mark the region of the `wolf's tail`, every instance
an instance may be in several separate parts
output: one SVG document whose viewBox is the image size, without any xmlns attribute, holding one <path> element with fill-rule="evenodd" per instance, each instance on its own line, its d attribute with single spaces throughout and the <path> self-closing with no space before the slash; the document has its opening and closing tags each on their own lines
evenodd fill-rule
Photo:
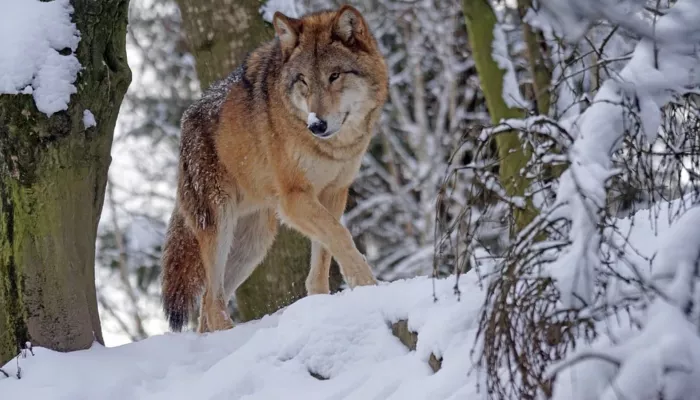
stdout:
<svg viewBox="0 0 700 400">
<path fill-rule="evenodd" d="M 197 240 L 192 231 L 185 224 L 185 220 L 176 209 L 171 219 L 165 240 L 162 259 L 162 306 L 171 330 L 179 332 L 189 322 L 189 318 L 195 310 L 197 301 L 203 290 L 205 281 L 205 270 L 201 259 Z"/>
</svg>

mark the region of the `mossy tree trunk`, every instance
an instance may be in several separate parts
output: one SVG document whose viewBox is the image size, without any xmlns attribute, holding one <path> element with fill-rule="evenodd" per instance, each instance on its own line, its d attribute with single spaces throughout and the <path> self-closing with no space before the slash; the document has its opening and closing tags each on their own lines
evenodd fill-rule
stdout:
<svg viewBox="0 0 700 400">
<path fill-rule="evenodd" d="M 497 124 L 503 119 L 516 118 L 522 118 L 526 115 L 523 110 L 509 107 L 502 96 L 504 71 L 500 68 L 492 56 L 493 33 L 497 20 L 493 10 L 488 0 L 462 0 L 462 6 L 467 28 L 471 50 L 492 123 Z M 513 130 L 499 134 L 495 138 L 500 162 L 499 171 L 501 182 L 509 196 L 523 196 L 529 184 L 529 180 L 520 173 L 530 158 L 529 152 L 523 149 L 517 133 Z M 531 222 L 537 213 L 532 204 L 528 202 L 526 208 L 514 210 L 515 223 L 511 232 L 516 233 Z"/>
<path fill-rule="evenodd" d="M 0 95 L 0 365 L 12 358 L 26 342 L 60 351 L 69 351 L 89 348 L 95 341 L 103 343 L 95 290 L 95 243 L 98 223 L 102 209 L 114 128 L 120 104 L 132 77 L 126 61 L 125 43 L 128 0 L 73 0 L 73 19 L 81 33 L 77 56 L 83 68 L 76 81 L 77 93 L 72 95 L 68 110 L 56 113 L 49 117 L 37 110 L 31 95 Z M 83 124 L 83 110 L 90 110 L 96 118 L 97 126 L 86 129 Z"/>
<path fill-rule="evenodd" d="M 206 89 L 212 82 L 227 75 L 241 63 L 247 54 L 265 41 L 272 39 L 273 31 L 271 25 L 265 22 L 259 12 L 262 2 L 258 0 L 178 0 L 191 52 L 195 56 L 197 72 L 202 89 Z M 305 280 L 308 273 L 310 257 L 310 241 L 302 235 L 281 225 L 277 238 L 266 258 L 250 277 L 236 292 L 236 299 L 241 319 L 245 321 L 260 318 L 290 304 L 306 295 Z M 336 266 L 332 271 L 332 289 L 337 289 L 340 281 Z"/>
</svg>

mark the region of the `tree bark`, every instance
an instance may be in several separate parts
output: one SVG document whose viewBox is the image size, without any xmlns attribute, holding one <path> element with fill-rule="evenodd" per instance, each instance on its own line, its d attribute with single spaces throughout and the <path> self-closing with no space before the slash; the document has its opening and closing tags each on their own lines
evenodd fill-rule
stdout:
<svg viewBox="0 0 700 400">
<path fill-rule="evenodd" d="M 497 124 L 503 119 L 514 118 L 522 118 L 526 115 L 523 110 L 508 107 L 502 96 L 504 71 L 500 68 L 492 56 L 493 31 L 497 21 L 496 17 L 488 0 L 462 0 L 462 5 L 471 48 L 473 57 L 492 123 Z M 509 131 L 495 136 L 500 163 L 499 168 L 500 180 L 508 196 L 523 196 L 529 184 L 528 179 L 520 174 L 521 169 L 525 166 L 530 157 L 529 152 L 523 150 L 517 132 Z M 515 234 L 530 223 L 538 213 L 529 201 L 526 208 L 514 210 L 515 223 L 510 234 Z"/>
<path fill-rule="evenodd" d="M 258 0 L 177 0 L 183 20 L 183 24 L 190 47 L 191 52 L 195 58 L 197 74 L 203 90 L 210 86 L 213 82 L 226 76 L 242 62 L 248 53 L 264 42 L 272 38 L 274 32 L 271 25 L 265 23 L 259 12 L 262 2 Z"/>
<path fill-rule="evenodd" d="M 60 351 L 69 351 L 89 348 L 95 341 L 103 343 L 97 304 L 94 277 L 96 232 L 102 209 L 114 128 L 121 101 L 132 77 L 126 61 L 125 43 L 128 0 L 73 0 L 73 19 L 82 36 L 76 54 L 83 68 L 76 81 L 77 94 L 72 95 L 68 109 L 48 117 L 37 110 L 31 95 L 0 95 L 0 279 L 0 365 L 12 358 L 26 342 Z M 95 115 L 97 126 L 86 129 L 83 124 L 83 112 L 88 109 Z"/>
<path fill-rule="evenodd" d="M 196 61 L 196 70 L 203 90 L 213 82 L 226 76 L 242 62 L 246 55 L 265 41 L 272 39 L 274 30 L 262 18 L 258 10 L 263 3 L 258 0 L 225 0 L 178 0 L 188 41 Z M 251 276 L 236 292 L 236 300 L 241 320 L 246 321 L 260 318 L 290 304 L 306 295 L 305 280 L 308 273 L 310 258 L 310 240 L 293 230 L 281 225 L 276 240 L 264 261 L 260 264 Z M 341 280 L 335 264 L 332 269 L 331 290 L 337 290 Z"/>
</svg>

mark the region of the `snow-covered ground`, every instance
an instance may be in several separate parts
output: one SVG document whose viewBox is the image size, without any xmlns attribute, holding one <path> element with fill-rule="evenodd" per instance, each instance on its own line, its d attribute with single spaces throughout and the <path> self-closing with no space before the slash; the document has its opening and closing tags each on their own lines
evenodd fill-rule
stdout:
<svg viewBox="0 0 700 400">
<path fill-rule="evenodd" d="M 200 336 L 192 333 L 158 335 L 136 343 L 110 348 L 95 345 L 91 350 L 63 354 L 35 347 L 34 356 L 20 357 L 2 367 L 11 377 L 0 377 L 0 398 L 45 399 L 281 399 L 483 399 L 486 395 L 477 391 L 479 375 L 473 367 L 472 347 L 475 343 L 477 321 L 484 294 L 474 274 L 470 272 L 460 279 L 461 300 L 457 300 L 453 290 L 454 278 L 435 280 L 438 301 L 433 301 L 432 281 L 425 277 L 357 289 L 339 294 L 307 297 L 272 316 L 250 323 L 240 325 L 229 331 Z M 676 201 L 655 212 L 641 211 L 631 220 L 621 220 L 617 227 L 629 238 L 632 258 L 627 259 L 641 265 L 654 254 L 674 247 L 660 238 L 671 233 L 667 219 L 654 217 L 672 214 L 682 203 Z M 581 385 L 600 385 L 604 380 L 592 379 L 604 371 L 598 363 L 585 364 L 560 376 L 555 394 L 558 399 L 571 398 L 572 393 L 580 393 Z M 411 352 L 392 334 L 391 323 L 407 319 L 410 329 L 418 333 L 417 350 Z M 442 368 L 434 374 L 427 362 L 432 353 L 442 360 Z M 22 379 L 15 379 L 18 365 L 22 371 Z M 603 338 L 597 347 L 608 340 Z"/>
<path fill-rule="evenodd" d="M 433 301 L 433 280 L 423 277 L 348 290 L 336 295 L 318 295 L 305 298 L 271 316 L 238 326 L 231 330 L 200 336 L 192 332 L 158 335 L 142 341 L 111 348 L 96 345 L 90 350 L 68 353 L 59 353 L 40 348 L 34 348 L 35 355 L 13 360 L 2 368 L 12 377 L 0 377 L 0 399 L 193 399 L 391 399 L 485 399 L 485 392 L 478 393 L 477 384 L 482 378 L 473 365 L 476 329 L 484 294 L 474 273 L 468 273 L 460 278 L 461 299 L 454 295 L 454 277 L 434 281 L 437 301 Z M 629 240 L 635 257 L 628 261 L 641 263 L 669 244 L 659 239 L 673 230 L 663 216 L 682 205 L 679 200 L 656 211 L 642 210 L 633 219 L 621 220 L 618 226 Z M 557 399 L 571 399 L 598 372 L 589 370 L 592 364 L 567 372 L 558 379 Z M 409 329 L 418 333 L 417 350 L 411 351 L 392 334 L 391 324 L 400 320 L 408 320 Z M 428 363 L 431 353 L 442 360 L 441 369 L 435 374 Z M 18 364 L 22 371 L 22 379 L 15 379 Z"/>
<path fill-rule="evenodd" d="M 194 333 L 156 335 L 140 342 L 112 348 L 96 346 L 89 350 L 63 354 L 40 348 L 34 348 L 35 355 L 19 359 L 23 379 L 0 377 L 0 398 L 5 399 L 254 399 L 473 399 L 477 397 L 470 353 L 474 340 L 478 314 L 483 297 L 473 274 L 460 279 L 462 294 L 459 302 L 453 292 L 454 278 L 435 281 L 438 302 L 433 302 L 432 281 L 425 277 L 347 291 L 337 295 L 318 295 L 305 298 L 274 315 L 255 322 L 239 325 L 232 330 L 199 336 Z M 417 351 L 410 351 L 392 334 L 391 323 L 407 318 L 411 330 L 418 332 Z M 428 364 L 431 352 L 442 359 L 442 368 L 435 374 Z M 13 360 L 3 368 L 11 375 L 16 373 L 17 361 Z"/>
</svg>

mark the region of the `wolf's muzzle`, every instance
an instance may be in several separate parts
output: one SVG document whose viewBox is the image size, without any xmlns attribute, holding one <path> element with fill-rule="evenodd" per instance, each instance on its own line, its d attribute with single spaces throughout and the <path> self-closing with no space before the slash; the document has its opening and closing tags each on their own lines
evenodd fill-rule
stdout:
<svg viewBox="0 0 700 400">
<path fill-rule="evenodd" d="M 316 136 L 320 137 L 324 137 L 329 136 L 330 132 L 327 132 L 327 122 L 323 120 L 320 119 L 316 119 L 312 124 L 308 126 L 308 129 Z"/>
</svg>

